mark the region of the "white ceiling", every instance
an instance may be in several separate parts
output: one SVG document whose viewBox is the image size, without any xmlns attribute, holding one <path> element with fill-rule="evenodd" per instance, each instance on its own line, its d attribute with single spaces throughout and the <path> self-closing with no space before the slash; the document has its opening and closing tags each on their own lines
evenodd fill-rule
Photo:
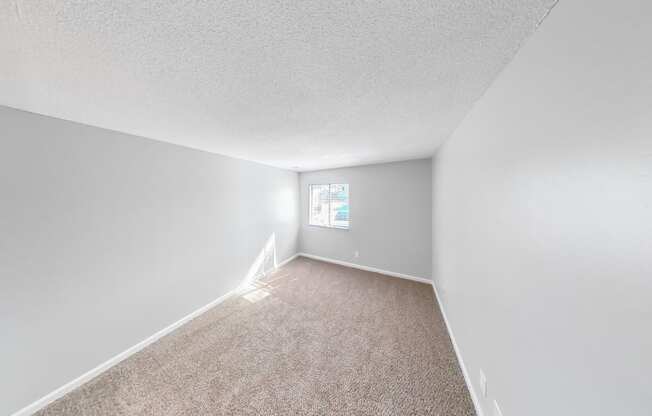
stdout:
<svg viewBox="0 0 652 416">
<path fill-rule="evenodd" d="M 446 139 L 550 8 L 555 0 L 432 0 L 426 1 L 352 0 L 340 1 L 236 0 L 226 1 L 118 0 L 81 1 L 65 0 L 6 0 L 0 2 L 0 104 L 70 120 L 299 171 L 427 157 Z"/>
</svg>

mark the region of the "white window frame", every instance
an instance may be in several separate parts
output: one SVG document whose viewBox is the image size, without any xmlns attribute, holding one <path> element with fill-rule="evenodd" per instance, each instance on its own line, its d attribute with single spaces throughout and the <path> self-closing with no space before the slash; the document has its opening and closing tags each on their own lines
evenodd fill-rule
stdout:
<svg viewBox="0 0 652 416">
<path fill-rule="evenodd" d="M 308 184 L 309 192 L 308 194 L 309 200 L 308 226 L 317 227 L 330 229 L 343 230 L 349 230 L 351 227 L 351 207 L 350 203 L 351 197 L 351 189 L 350 184 L 341 182 L 336 183 L 320 183 Z M 313 207 L 312 190 L 313 186 L 329 186 L 329 195 L 331 185 L 348 185 L 348 196 L 347 201 L 349 208 L 349 213 L 348 226 L 346 227 L 338 226 L 334 225 L 330 225 L 312 224 L 312 218 Z M 329 196 L 328 216 L 330 222 L 330 206 L 331 200 Z"/>
</svg>

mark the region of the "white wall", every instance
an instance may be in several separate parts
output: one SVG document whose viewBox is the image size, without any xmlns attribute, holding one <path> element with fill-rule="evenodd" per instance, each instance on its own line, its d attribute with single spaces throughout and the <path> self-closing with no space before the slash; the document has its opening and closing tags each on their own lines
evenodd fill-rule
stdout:
<svg viewBox="0 0 652 416">
<path fill-rule="evenodd" d="M 431 187 L 431 159 L 420 160 L 300 173 L 301 219 L 300 250 L 305 253 L 398 273 L 429 279 L 431 275 Z M 309 226 L 309 184 L 348 183 L 350 187 L 350 229 L 346 230 Z M 354 257 L 354 251 L 359 251 L 359 258 Z"/>
<path fill-rule="evenodd" d="M 504 416 L 605 415 L 645 416 L 652 412 L 652 245 L 652 1 L 561 1 L 475 107 L 434 160 L 434 279 L 476 390 L 480 367 L 488 375 L 490 396 L 499 400 Z M 492 415 L 489 400 L 482 400 L 486 415 Z"/>
<path fill-rule="evenodd" d="M 114 132 L 0 107 L 0 415 L 12 413 L 238 286 L 271 236 L 275 236 L 276 255 L 279 262 L 296 253 L 298 232 L 298 177 L 295 173 Z"/>
</svg>

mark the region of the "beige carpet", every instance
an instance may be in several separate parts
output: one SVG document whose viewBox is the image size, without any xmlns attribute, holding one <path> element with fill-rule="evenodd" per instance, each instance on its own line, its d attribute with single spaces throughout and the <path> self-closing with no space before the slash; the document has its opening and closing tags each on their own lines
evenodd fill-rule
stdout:
<svg viewBox="0 0 652 416">
<path fill-rule="evenodd" d="M 298 258 L 262 281 L 242 296 L 233 297 L 42 410 L 38 415 L 436 415 L 440 416 L 475 415 L 474 410 L 442 318 L 436 306 L 432 288 L 428 285 L 302 258 Z"/>
</svg>

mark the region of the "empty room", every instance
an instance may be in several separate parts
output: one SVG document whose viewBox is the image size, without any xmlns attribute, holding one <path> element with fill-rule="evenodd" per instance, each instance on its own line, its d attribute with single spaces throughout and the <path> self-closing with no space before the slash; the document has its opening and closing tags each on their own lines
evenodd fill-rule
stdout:
<svg viewBox="0 0 652 416">
<path fill-rule="evenodd" d="M 4 0 L 0 2 L 0 416 L 201 416 L 205 415 L 480 416 L 652 416 L 652 228 L 652 2 L 640 0 L 429 0 L 264 1 L 146 0 Z"/>
</svg>

